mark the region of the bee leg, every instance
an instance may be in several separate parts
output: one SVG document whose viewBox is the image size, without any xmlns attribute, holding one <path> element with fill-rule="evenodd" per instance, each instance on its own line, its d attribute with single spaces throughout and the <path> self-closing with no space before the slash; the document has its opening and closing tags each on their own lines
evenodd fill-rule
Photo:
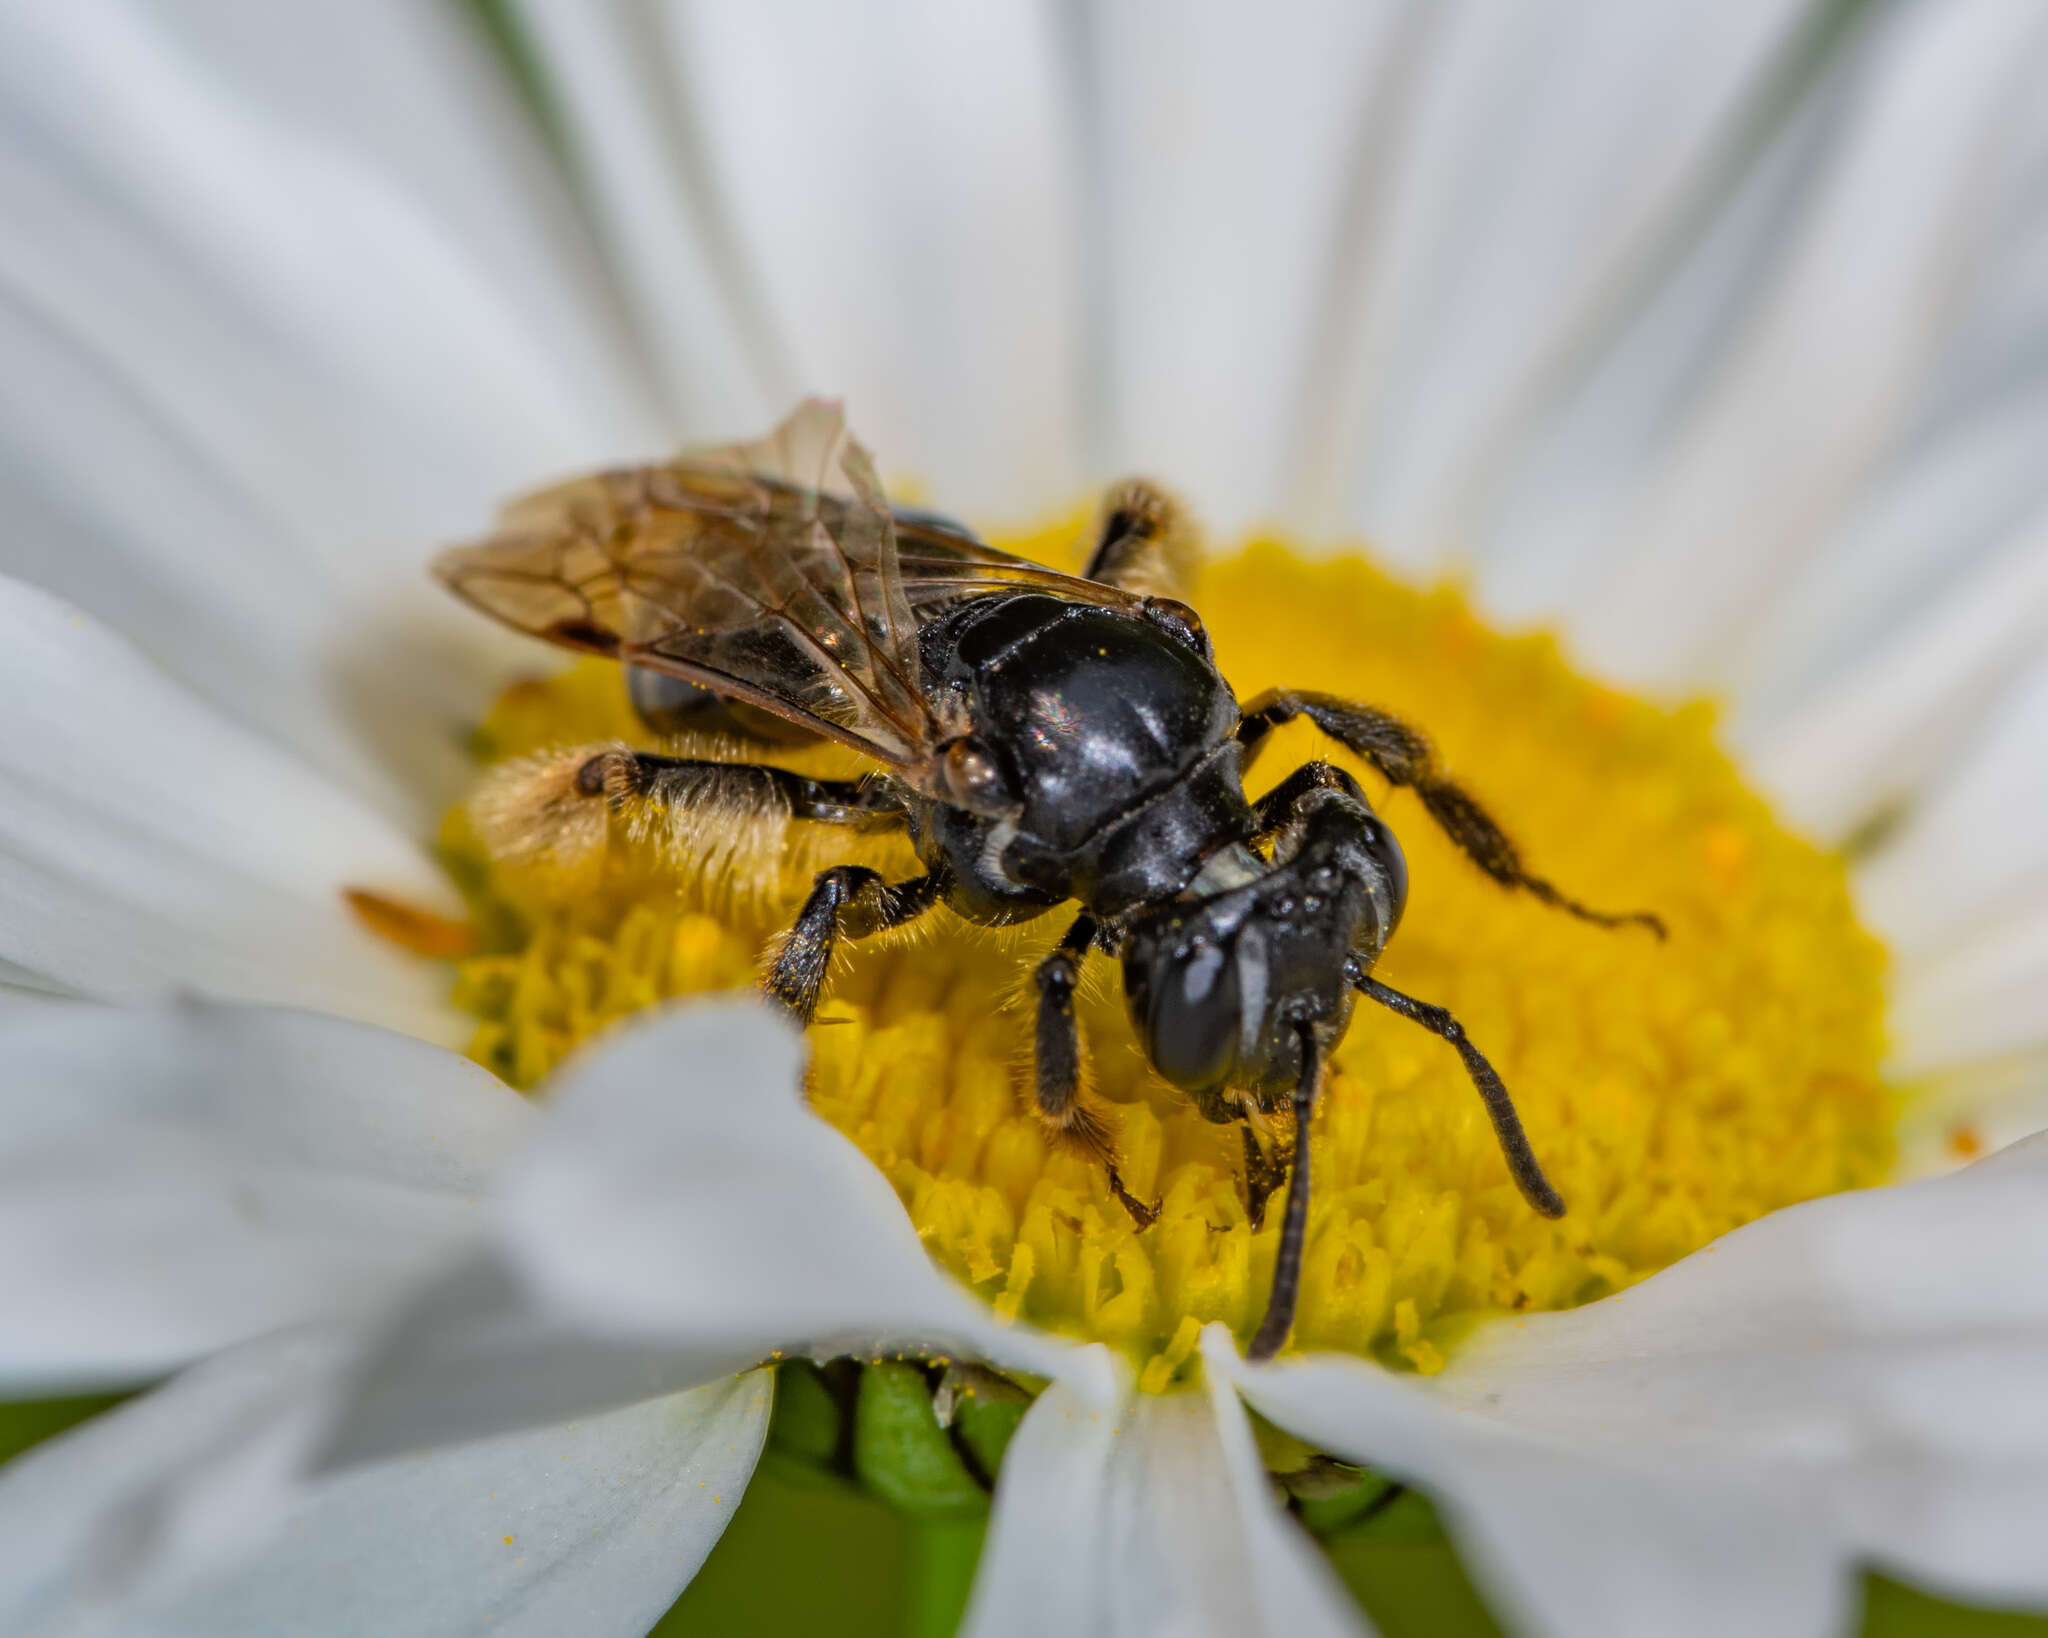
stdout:
<svg viewBox="0 0 2048 1638">
<path fill-rule="evenodd" d="M 1348 772 L 1329 762 L 1314 761 L 1297 768 L 1253 805 L 1260 839 L 1268 838 L 1288 822 L 1300 800 L 1312 790 L 1337 789 L 1363 802 L 1366 797 L 1357 782 Z"/>
<path fill-rule="evenodd" d="M 1110 1137 L 1101 1120 L 1080 1102 L 1081 1066 L 1079 1037 L 1072 1003 L 1082 963 L 1095 941 L 1099 927 L 1093 915 L 1081 913 L 1056 948 L 1037 966 L 1035 977 L 1039 993 L 1034 1044 L 1034 1087 L 1037 1111 L 1056 1139 L 1080 1147 L 1105 1164 L 1109 1188 L 1140 1229 L 1148 1227 L 1158 1218 L 1158 1208 L 1140 1200 L 1122 1183 Z"/>
<path fill-rule="evenodd" d="M 1106 1181 L 1112 1193 L 1132 1219 L 1136 1228 L 1142 1231 L 1151 1227 L 1159 1220 L 1160 1204 L 1144 1202 L 1131 1192 L 1122 1182 L 1117 1165 L 1111 1161 L 1106 1164 Z"/>
<path fill-rule="evenodd" d="M 677 758 L 615 747 L 594 754 L 577 772 L 577 789 L 587 794 L 604 794 L 618 811 L 640 806 L 679 811 L 708 811 L 722 818 L 795 818 L 865 830 L 900 827 L 908 814 L 889 787 L 882 781 L 815 779 L 772 765 Z"/>
<path fill-rule="evenodd" d="M 1291 1329 L 1298 1298 L 1305 1244 L 1310 1185 L 1310 1126 L 1321 1066 L 1321 1052 L 1310 1024 L 1299 1024 L 1302 1052 L 1301 1069 L 1292 1096 L 1295 1125 L 1291 1177 L 1267 1311 L 1245 1354 L 1248 1360 L 1263 1361 L 1277 1353 Z"/>
<path fill-rule="evenodd" d="M 1185 599 L 1199 553 L 1198 534 L 1184 506 L 1173 496 L 1146 479 L 1132 477 L 1117 482 L 1105 495 L 1094 527 L 1095 541 L 1082 577 L 1143 595 Z"/>
<path fill-rule="evenodd" d="M 1512 842 L 1473 796 L 1440 773 L 1427 739 L 1416 729 L 1373 707 L 1317 693 L 1279 689 L 1258 696 L 1244 711 L 1237 738 L 1251 754 L 1273 729 L 1302 716 L 1370 764 L 1394 785 L 1413 789 L 1439 827 L 1484 873 L 1506 888 L 1518 889 L 1566 913 L 1601 926 L 1641 925 L 1663 939 L 1666 932 L 1661 918 L 1648 911 L 1613 913 L 1596 910 L 1562 893 L 1553 883 L 1526 871 Z"/>
<path fill-rule="evenodd" d="M 823 989 L 835 943 L 840 935 L 856 938 L 907 923 L 940 901 L 947 885 L 944 875 L 936 872 L 890 886 L 878 872 L 864 866 L 840 865 L 821 871 L 793 927 L 784 938 L 764 982 L 765 991 L 803 1025 L 812 1022 Z"/>
<path fill-rule="evenodd" d="M 789 820 L 798 819 L 862 830 L 904 827 L 909 816 L 896 787 L 885 779 L 847 780 L 812 779 L 778 767 L 658 756 L 619 745 L 590 745 L 558 749 L 501 763 L 487 774 L 467 807 L 478 837 L 493 859 L 578 875 L 601 867 L 611 843 L 622 834 L 647 843 L 680 864 L 732 859 L 738 853 L 776 854 Z"/>
<path fill-rule="evenodd" d="M 1089 1139 L 1098 1132 L 1079 1101 L 1081 1073 L 1080 1047 L 1072 1000 L 1078 982 L 1081 963 L 1092 945 L 1098 927 L 1094 917 L 1085 912 L 1078 916 L 1058 945 L 1039 964 L 1034 975 L 1038 991 L 1034 1048 L 1034 1087 L 1039 1115 L 1058 1134 L 1080 1137 L 1091 1149 L 1099 1146 Z"/>
<path fill-rule="evenodd" d="M 1271 1196 L 1284 1180 L 1292 1157 L 1277 1145 L 1269 1152 L 1262 1148 L 1248 1124 L 1240 1128 L 1244 1150 L 1246 1202 L 1248 1218 L 1254 1231 L 1263 1228 L 1266 1210 Z"/>
<path fill-rule="evenodd" d="M 1542 1171 L 1509 1094 L 1496 1071 L 1467 1037 L 1463 1028 L 1448 1010 L 1416 999 L 1372 979 L 1355 960 L 1347 976 L 1359 993 L 1448 1041 L 1456 1048 L 1485 1104 L 1510 1173 L 1530 1207 L 1547 1218 L 1564 1216 L 1566 1204 Z"/>
</svg>

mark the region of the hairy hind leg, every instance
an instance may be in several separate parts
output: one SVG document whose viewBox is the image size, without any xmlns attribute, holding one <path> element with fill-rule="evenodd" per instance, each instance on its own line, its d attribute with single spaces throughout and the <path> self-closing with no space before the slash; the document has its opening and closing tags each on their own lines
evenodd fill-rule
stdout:
<svg viewBox="0 0 2048 1638">
<path fill-rule="evenodd" d="M 907 813 L 898 797 L 885 781 L 816 779 L 770 765 L 668 757 L 619 747 L 600 752 L 583 764 L 576 777 L 580 789 L 605 796 L 616 810 L 721 810 L 737 814 L 782 816 L 864 830 L 899 828 L 907 823 Z"/>
<path fill-rule="evenodd" d="M 589 745 L 515 759 L 492 769 L 468 804 L 480 840 L 496 859 L 576 873 L 600 865 L 617 828 L 679 860 L 730 853 L 738 845 L 773 853 L 789 820 L 803 820 L 865 831 L 904 827 L 908 816 L 900 798 L 887 780 L 819 780 L 773 766 L 667 757 L 618 746 Z"/>
</svg>

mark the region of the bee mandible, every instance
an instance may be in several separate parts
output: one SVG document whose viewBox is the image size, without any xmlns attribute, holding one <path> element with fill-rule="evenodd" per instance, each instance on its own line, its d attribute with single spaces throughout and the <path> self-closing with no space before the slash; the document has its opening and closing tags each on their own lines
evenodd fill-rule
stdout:
<svg viewBox="0 0 2048 1638">
<path fill-rule="evenodd" d="M 1371 969 L 1401 920 L 1408 889 L 1403 850 L 1356 780 L 1331 761 L 1305 763 L 1254 803 L 1243 777 L 1275 728 L 1302 717 L 1418 799 L 1433 821 L 1490 879 L 1590 922 L 1664 930 L 1654 914 L 1594 911 L 1534 874 L 1480 803 L 1442 773 L 1421 733 L 1368 704 L 1282 687 L 1241 703 L 1219 671 L 1202 620 L 1179 596 L 1193 563 L 1192 531 L 1176 501 L 1143 479 L 1114 485 L 1101 509 L 1084 571 L 1074 577 L 994 549 L 951 519 L 891 504 L 835 404 L 810 399 L 766 439 L 577 480 L 512 505 L 491 538 L 441 554 L 434 570 L 458 596 L 515 629 L 624 664 L 634 708 L 652 730 L 837 741 L 876 765 L 861 779 L 818 779 L 760 763 L 665 756 L 614 745 L 579 755 L 557 805 L 664 818 L 671 836 L 750 816 L 907 834 L 923 872 L 903 881 L 850 862 L 822 870 L 767 969 L 765 991 L 801 1023 L 815 1016 L 837 941 L 904 926 L 942 903 L 974 923 L 1013 925 L 1077 904 L 1064 936 L 1037 966 L 1032 1102 L 1053 1137 L 1091 1153 L 1141 1228 L 1157 1214 L 1122 1183 L 1108 1126 L 1085 1104 L 1073 995 L 1091 953 L 1119 959 L 1132 1023 L 1149 1063 L 1213 1122 L 1242 1122 L 1252 1220 L 1290 1173 L 1272 1290 L 1249 1356 L 1268 1358 L 1285 1342 L 1296 1306 L 1309 1207 L 1309 1124 L 1323 1066 L 1361 995 L 1436 1033 L 1457 1051 L 1489 1114 L 1509 1171 L 1531 1209 L 1563 1215 L 1500 1077 L 1449 1012 L 1380 983 Z M 1292 1153 L 1268 1159 L 1250 1129 L 1290 1105 Z"/>
</svg>

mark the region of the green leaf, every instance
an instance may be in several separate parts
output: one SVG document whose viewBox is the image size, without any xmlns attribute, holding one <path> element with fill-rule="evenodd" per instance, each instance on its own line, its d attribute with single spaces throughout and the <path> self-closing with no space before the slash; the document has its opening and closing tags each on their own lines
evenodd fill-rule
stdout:
<svg viewBox="0 0 2048 1638">
<path fill-rule="evenodd" d="M 1953 1604 L 1873 1573 L 1865 1577 L 1865 1607 L 1861 1630 L 1865 1638 L 2048 1638 L 2048 1616 L 1969 1608 Z"/>
<path fill-rule="evenodd" d="M 103 1394 L 30 1402 L 0 1404 L 0 1462 L 7 1461 L 40 1443 L 122 1402 L 126 1394 Z"/>
<path fill-rule="evenodd" d="M 911 1598 L 912 1540 L 917 1528 L 902 1514 L 849 1483 L 822 1484 L 790 1477 L 790 1465 L 764 1464 L 752 1480 L 726 1532 L 698 1574 L 654 1632 L 657 1638 L 695 1638 L 708 1634 L 848 1638 L 903 1638 Z"/>
<path fill-rule="evenodd" d="M 1322 1538 L 1353 1530 L 1367 1532 L 1376 1540 L 1434 1541 L 1442 1539 L 1443 1531 L 1426 1499 L 1394 1482 L 1369 1473 L 1349 1489 L 1322 1496 L 1299 1495 L 1296 1499 L 1297 1514 L 1312 1533 Z"/>
<path fill-rule="evenodd" d="M 952 1638 L 965 1614 L 988 1523 L 986 1514 L 929 1519 L 912 1526 L 904 1631 L 907 1638 Z"/>
</svg>

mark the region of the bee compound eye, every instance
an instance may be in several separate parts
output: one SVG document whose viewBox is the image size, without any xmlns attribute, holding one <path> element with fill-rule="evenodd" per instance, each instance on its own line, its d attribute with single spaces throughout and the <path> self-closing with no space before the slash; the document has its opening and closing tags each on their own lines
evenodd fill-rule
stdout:
<svg viewBox="0 0 2048 1638">
<path fill-rule="evenodd" d="M 1401 918 L 1408 893 L 1408 872 L 1403 851 L 1398 840 L 1382 820 L 1374 816 L 1366 843 L 1368 853 L 1383 873 L 1385 904 L 1379 906 L 1380 892 L 1374 893 L 1377 908 L 1381 909 L 1384 926 L 1382 942 L 1393 933 Z"/>
<path fill-rule="evenodd" d="M 971 738 L 961 738 L 950 742 L 944 753 L 943 763 L 946 792 L 950 800 L 972 811 L 986 811 L 1006 805 L 1010 798 L 1008 785 L 998 762 L 986 748 Z"/>
<path fill-rule="evenodd" d="M 1146 941 L 1125 958 L 1126 993 L 1149 1060 L 1164 1079 L 1187 1090 L 1200 1091 L 1226 1083 L 1234 1069 L 1242 1009 L 1241 989 L 1235 954 L 1229 944 L 1197 932 L 1194 936 Z"/>
</svg>

